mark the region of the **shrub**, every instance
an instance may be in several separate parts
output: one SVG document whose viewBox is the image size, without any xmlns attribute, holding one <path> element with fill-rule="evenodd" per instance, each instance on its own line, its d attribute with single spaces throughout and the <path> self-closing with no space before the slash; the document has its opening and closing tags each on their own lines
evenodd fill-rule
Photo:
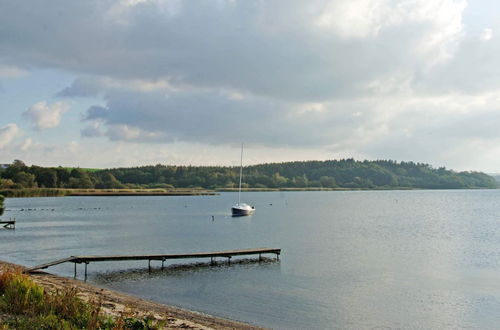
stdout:
<svg viewBox="0 0 500 330">
<path fill-rule="evenodd" d="M 35 330 L 42 329 L 59 329 L 63 330 L 84 329 L 132 329 L 142 330 L 157 329 L 158 325 L 153 324 L 153 320 L 149 318 L 140 319 L 123 317 L 114 320 L 101 314 L 101 301 L 85 302 L 77 296 L 77 288 L 69 288 L 49 293 L 32 281 L 31 278 L 17 270 L 8 270 L 0 273 L 0 312 L 9 315 L 5 320 L 5 325 L 0 325 L 1 330 L 12 328 L 17 329 Z"/>
<path fill-rule="evenodd" d="M 4 211 L 4 199 L 5 199 L 3 195 L 0 195 L 0 216 L 3 215 Z"/>
</svg>

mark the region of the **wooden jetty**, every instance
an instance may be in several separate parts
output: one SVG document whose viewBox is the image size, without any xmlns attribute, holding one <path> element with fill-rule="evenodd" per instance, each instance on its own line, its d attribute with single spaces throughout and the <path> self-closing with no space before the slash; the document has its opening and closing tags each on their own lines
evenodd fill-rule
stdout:
<svg viewBox="0 0 500 330">
<path fill-rule="evenodd" d="M 76 277 L 76 265 L 83 263 L 85 264 L 85 281 L 87 277 L 87 265 L 91 262 L 116 261 L 139 260 L 148 260 L 148 268 L 151 272 L 151 260 L 162 261 L 162 270 L 164 267 L 164 261 L 171 259 L 193 259 L 210 258 L 211 264 L 214 264 L 216 257 L 226 258 L 229 265 L 231 261 L 231 258 L 235 256 L 252 255 L 259 255 L 259 262 L 264 254 L 275 254 L 278 261 L 281 253 L 281 249 L 263 248 L 258 248 L 254 249 L 250 249 L 234 250 L 210 252 L 206 252 L 182 254 L 163 254 L 141 255 L 122 255 L 88 256 L 73 256 L 66 258 L 57 260 L 36 266 L 25 269 L 24 272 L 29 273 L 33 272 L 53 266 L 68 262 L 74 263 L 75 279 Z"/>
<path fill-rule="evenodd" d="M 0 221 L 0 226 L 4 225 L 3 226 L 3 228 L 10 229 L 15 229 L 15 225 L 16 221 L 14 220 L 10 220 L 8 221 Z"/>
</svg>

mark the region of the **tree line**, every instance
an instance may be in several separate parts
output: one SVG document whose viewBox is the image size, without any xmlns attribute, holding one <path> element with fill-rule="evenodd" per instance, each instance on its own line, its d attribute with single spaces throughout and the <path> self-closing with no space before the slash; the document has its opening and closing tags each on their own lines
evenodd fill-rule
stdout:
<svg viewBox="0 0 500 330">
<path fill-rule="evenodd" d="M 302 161 L 264 164 L 249 166 L 244 168 L 243 188 L 327 188 L 382 189 L 404 189 L 408 188 L 437 189 L 497 188 L 497 183 L 494 178 L 481 172 L 456 172 L 443 167 L 435 168 L 427 164 L 411 162 L 398 162 L 390 160 L 358 161 L 351 159 L 321 161 Z M 239 183 L 239 167 L 215 166 L 184 166 L 162 165 L 106 169 L 90 169 L 55 167 L 28 166 L 20 160 L 16 160 L 7 168 L 0 170 L 0 189 L 47 188 L 111 189 L 140 188 L 193 188 L 220 189 L 237 188 Z"/>
</svg>

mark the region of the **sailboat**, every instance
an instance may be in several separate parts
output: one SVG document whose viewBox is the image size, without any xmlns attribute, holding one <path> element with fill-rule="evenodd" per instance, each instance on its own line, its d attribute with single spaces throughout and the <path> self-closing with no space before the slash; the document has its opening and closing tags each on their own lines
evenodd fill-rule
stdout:
<svg viewBox="0 0 500 330">
<path fill-rule="evenodd" d="M 242 168 L 243 150 L 243 145 L 242 143 L 241 149 L 240 170 L 239 186 L 238 199 L 238 203 L 233 206 L 231 210 L 232 210 L 232 215 L 235 216 L 244 216 L 252 214 L 255 210 L 255 207 L 249 205 L 245 203 L 241 203 L 241 192 L 242 176 L 242 172 L 243 166 Z"/>
</svg>

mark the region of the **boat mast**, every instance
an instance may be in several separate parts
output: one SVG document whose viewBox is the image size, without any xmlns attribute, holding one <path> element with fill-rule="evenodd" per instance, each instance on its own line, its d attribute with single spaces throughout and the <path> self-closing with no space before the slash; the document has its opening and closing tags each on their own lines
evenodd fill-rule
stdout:
<svg viewBox="0 0 500 330">
<path fill-rule="evenodd" d="M 241 150 L 240 167 L 240 171 L 239 186 L 238 203 L 239 206 L 241 203 L 241 194 L 242 176 L 242 167 L 243 149 L 243 142 L 241 145 Z"/>
</svg>

